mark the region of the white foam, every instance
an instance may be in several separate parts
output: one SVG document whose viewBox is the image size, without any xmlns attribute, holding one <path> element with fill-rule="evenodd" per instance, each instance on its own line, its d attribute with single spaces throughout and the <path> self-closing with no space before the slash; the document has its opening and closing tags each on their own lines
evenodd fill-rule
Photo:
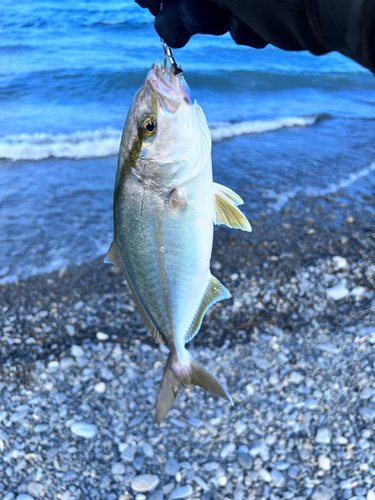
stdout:
<svg viewBox="0 0 375 500">
<path fill-rule="evenodd" d="M 297 187 L 289 191 L 282 193 L 276 193 L 270 190 L 267 192 L 267 196 L 271 198 L 276 198 L 277 202 L 272 204 L 271 208 L 275 210 L 279 210 L 291 199 L 298 195 L 317 197 L 323 196 L 334 193 L 340 190 L 348 187 L 354 183 L 359 179 L 367 176 L 373 171 L 375 171 L 375 161 L 369 165 L 369 166 L 351 174 L 348 177 L 344 178 L 337 183 L 332 183 L 326 188 L 320 189 L 312 186 L 305 188 Z"/>
<path fill-rule="evenodd" d="M 8 135 L 0 138 L 0 158 L 13 161 L 24 160 L 37 161 L 52 157 L 56 158 L 81 159 L 107 157 L 118 154 L 122 130 L 110 128 L 84 131 L 67 134 L 38 133 L 30 134 Z M 319 115 L 304 117 L 291 117 L 268 120 L 245 121 L 236 123 L 226 122 L 210 123 L 210 128 L 213 142 L 217 142 L 237 136 L 247 134 L 259 134 L 284 128 L 297 127 L 312 125 L 319 120 Z"/>
<path fill-rule="evenodd" d="M 302 117 L 289 117 L 270 120 L 265 120 L 247 121 L 235 123 L 227 122 L 222 122 L 210 124 L 211 133 L 213 142 L 217 142 L 237 136 L 249 134 L 258 134 L 278 130 L 283 128 L 302 127 L 312 125 L 316 123 L 320 117 L 317 115 L 312 116 Z"/>
<path fill-rule="evenodd" d="M 0 158 L 2 158 L 14 161 L 21 160 L 42 160 L 50 157 L 59 158 L 79 159 L 105 157 L 118 154 L 119 147 L 121 136 L 121 131 L 109 128 L 90 131 L 85 131 L 68 134 L 58 134 L 42 133 L 30 134 L 10 135 L 0 138 Z"/>
</svg>

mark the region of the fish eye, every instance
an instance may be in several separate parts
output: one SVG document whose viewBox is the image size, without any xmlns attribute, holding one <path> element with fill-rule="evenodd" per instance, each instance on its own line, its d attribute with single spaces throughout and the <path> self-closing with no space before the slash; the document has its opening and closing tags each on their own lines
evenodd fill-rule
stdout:
<svg viewBox="0 0 375 500">
<path fill-rule="evenodd" d="M 148 117 L 143 123 L 143 127 L 142 125 L 143 131 L 143 135 L 147 137 L 149 137 L 155 133 L 156 129 L 156 119 L 153 117 Z"/>
</svg>

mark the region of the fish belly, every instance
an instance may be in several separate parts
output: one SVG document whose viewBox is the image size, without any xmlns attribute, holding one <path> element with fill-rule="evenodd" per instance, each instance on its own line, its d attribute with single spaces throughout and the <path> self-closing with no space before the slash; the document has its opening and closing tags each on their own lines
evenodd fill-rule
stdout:
<svg viewBox="0 0 375 500">
<path fill-rule="evenodd" d="M 179 211 L 172 211 L 169 202 L 170 190 L 160 191 L 146 185 L 130 174 L 115 201 L 115 235 L 129 279 L 138 299 L 166 343 L 172 349 L 174 345 L 179 351 L 184 345 L 185 335 L 194 318 L 207 287 L 210 277 L 209 266 L 212 248 L 213 232 L 213 202 L 212 179 L 209 173 L 203 171 L 200 175 L 186 184 L 183 188 L 187 201 Z"/>
</svg>

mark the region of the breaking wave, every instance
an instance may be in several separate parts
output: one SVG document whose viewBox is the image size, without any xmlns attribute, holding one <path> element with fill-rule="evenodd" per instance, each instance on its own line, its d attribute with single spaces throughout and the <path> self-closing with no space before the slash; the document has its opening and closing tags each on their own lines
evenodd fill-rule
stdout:
<svg viewBox="0 0 375 500">
<path fill-rule="evenodd" d="M 0 158 L 12 161 L 27 160 L 36 161 L 48 158 L 59 158 L 78 159 L 106 157 L 118 154 L 122 130 L 110 128 L 64 134 L 40 133 L 30 134 L 8 135 L 0 138 Z M 303 117 L 291 117 L 268 120 L 261 120 L 237 122 L 221 122 L 209 124 L 213 142 L 218 142 L 238 136 L 248 134 L 260 134 L 285 128 L 310 126 L 323 119 L 323 114 Z"/>
<path fill-rule="evenodd" d="M 10 135 L 0 138 L 0 158 L 13 161 L 22 160 L 42 160 L 50 157 L 59 158 L 80 159 L 111 156 L 118 153 L 121 131 L 109 128 L 90 131 L 77 132 L 69 134 L 57 134 L 43 133 Z"/>
<path fill-rule="evenodd" d="M 270 120 L 266 120 L 246 121 L 234 123 L 228 122 L 219 122 L 210 124 L 211 133 L 213 142 L 219 142 L 223 140 L 232 138 L 237 136 L 251 134 L 259 134 L 273 131 L 285 128 L 302 127 L 312 125 L 316 123 L 325 117 L 324 115 L 312 115 L 314 116 L 300 117 L 289 117 Z"/>
</svg>

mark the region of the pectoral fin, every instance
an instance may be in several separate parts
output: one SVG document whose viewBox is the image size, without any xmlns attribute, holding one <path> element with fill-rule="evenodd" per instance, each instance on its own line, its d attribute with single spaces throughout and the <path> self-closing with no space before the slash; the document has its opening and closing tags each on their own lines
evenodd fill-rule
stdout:
<svg viewBox="0 0 375 500">
<path fill-rule="evenodd" d="M 185 343 L 189 342 L 197 333 L 201 325 L 205 312 L 213 305 L 217 302 L 224 299 L 230 298 L 231 296 L 230 292 L 213 276 L 211 276 L 209 283 L 204 296 L 196 314 L 190 327 L 185 337 Z"/>
<path fill-rule="evenodd" d="M 243 204 L 243 200 L 235 193 L 230 189 L 214 182 L 214 202 L 215 206 L 214 219 L 214 224 L 224 224 L 231 228 L 237 228 L 246 231 L 252 231 L 250 223 L 241 211 L 237 207 L 237 205 Z"/>
</svg>

